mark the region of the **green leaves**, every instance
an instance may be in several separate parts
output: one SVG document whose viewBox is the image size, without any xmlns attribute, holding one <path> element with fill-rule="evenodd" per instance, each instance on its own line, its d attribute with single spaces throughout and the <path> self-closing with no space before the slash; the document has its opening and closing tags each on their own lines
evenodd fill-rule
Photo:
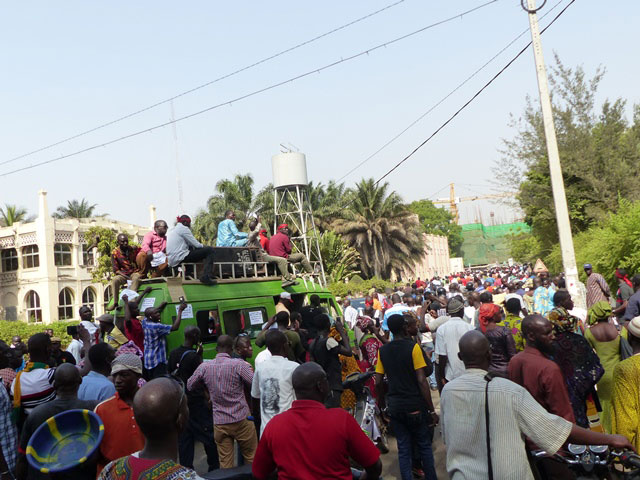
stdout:
<svg viewBox="0 0 640 480">
<path fill-rule="evenodd" d="M 431 201 L 426 199 L 415 201 L 408 205 L 409 210 L 417 214 L 424 233 L 438 235 L 443 235 L 447 237 L 451 254 L 452 257 L 461 255 L 460 248 L 463 240 L 462 235 L 462 228 L 454 222 L 453 216 L 445 209 L 436 207 Z"/>
<path fill-rule="evenodd" d="M 75 219 L 90 218 L 96 215 L 94 213 L 97 204 L 91 204 L 83 198 L 83 199 L 79 201 L 75 199 L 73 200 L 67 201 L 67 206 L 59 206 L 52 215 L 52 217 L 60 219 L 65 218 L 77 218 Z M 104 216 L 107 214 L 103 214 L 99 216 Z"/>
</svg>

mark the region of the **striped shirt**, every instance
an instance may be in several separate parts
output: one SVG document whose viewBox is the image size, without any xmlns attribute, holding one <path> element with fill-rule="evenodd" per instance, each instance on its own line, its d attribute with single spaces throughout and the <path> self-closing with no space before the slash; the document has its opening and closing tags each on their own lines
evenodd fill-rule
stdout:
<svg viewBox="0 0 640 480">
<path fill-rule="evenodd" d="M 489 398 L 491 453 L 494 479 L 534 479 L 526 456 L 524 439 L 525 435 L 541 448 L 550 454 L 555 453 L 568 438 L 573 424 L 564 419 L 549 413 L 521 386 L 502 378 L 494 378 L 489 385 Z M 463 375 L 446 384 L 442 392 L 441 409 L 444 441 L 446 445 L 447 470 L 452 480 L 488 478 L 485 418 L 485 388 L 487 383 L 484 378 L 487 372 L 480 369 L 467 369 Z"/>
<path fill-rule="evenodd" d="M 199 365 L 187 383 L 187 389 L 192 390 L 203 383 L 208 389 L 212 405 L 214 425 L 221 425 L 235 423 L 247 418 L 250 413 L 244 392 L 246 388 L 251 389 L 254 369 L 244 360 L 231 358 L 229 354 L 220 353 L 212 360 L 206 361 Z"/>
<path fill-rule="evenodd" d="M 586 285 L 587 293 L 587 308 L 591 308 L 596 303 L 600 301 L 608 301 L 608 298 L 611 296 L 610 289 L 606 281 L 602 275 L 597 273 L 592 273 L 588 276 Z"/>
<path fill-rule="evenodd" d="M 166 337 L 171 331 L 171 326 L 156 322 L 150 321 L 145 317 L 142 322 L 142 328 L 144 335 L 144 355 L 143 360 L 144 368 L 151 370 L 159 364 L 167 364 L 166 347 Z"/>
<path fill-rule="evenodd" d="M 22 371 L 18 377 L 13 381 L 11 388 L 11 395 L 14 396 L 16 381 L 20 381 L 21 406 L 27 415 L 37 406 L 48 402 L 56 398 L 56 393 L 53 386 L 53 380 L 55 372 L 55 368 L 36 368 L 30 371 Z"/>
</svg>

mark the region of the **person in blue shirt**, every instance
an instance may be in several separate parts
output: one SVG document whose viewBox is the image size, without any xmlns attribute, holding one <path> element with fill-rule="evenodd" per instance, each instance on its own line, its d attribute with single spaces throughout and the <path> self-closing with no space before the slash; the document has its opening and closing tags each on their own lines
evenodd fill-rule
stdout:
<svg viewBox="0 0 640 480">
<path fill-rule="evenodd" d="M 241 247 L 247 245 L 248 237 L 248 233 L 242 232 L 239 231 L 235 223 L 235 214 L 233 210 L 227 210 L 225 213 L 225 219 L 218 226 L 217 237 L 217 241 L 216 243 L 217 247 Z"/>
<path fill-rule="evenodd" d="M 77 395 L 79 400 L 93 400 L 101 402 L 115 395 L 115 386 L 108 378 L 111 374 L 111 363 L 115 357 L 115 349 L 106 343 L 98 343 L 90 348 L 88 352 L 88 359 L 91 365 L 91 370 L 82 380 Z"/>
</svg>

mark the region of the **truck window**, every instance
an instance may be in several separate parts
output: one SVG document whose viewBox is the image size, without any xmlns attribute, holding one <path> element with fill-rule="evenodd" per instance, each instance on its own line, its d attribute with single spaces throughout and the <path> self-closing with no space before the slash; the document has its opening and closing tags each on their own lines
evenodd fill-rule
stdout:
<svg viewBox="0 0 640 480">
<path fill-rule="evenodd" d="M 339 315 L 334 303 L 331 299 L 325 298 L 321 298 L 320 300 L 320 304 L 323 309 L 327 312 L 329 316 L 335 319 Z"/>
<path fill-rule="evenodd" d="M 197 325 L 201 332 L 201 339 L 203 343 L 210 343 L 215 342 L 220 334 L 220 323 L 218 310 L 211 310 L 207 309 L 205 310 L 201 310 L 196 313 L 196 317 Z"/>
<path fill-rule="evenodd" d="M 251 338 L 256 338 L 262 329 L 262 325 L 267 322 L 267 315 L 265 307 L 251 307 L 242 309 L 225 311 L 222 313 L 223 319 L 223 325 L 225 334 L 235 337 L 242 332 L 248 333 Z"/>
</svg>

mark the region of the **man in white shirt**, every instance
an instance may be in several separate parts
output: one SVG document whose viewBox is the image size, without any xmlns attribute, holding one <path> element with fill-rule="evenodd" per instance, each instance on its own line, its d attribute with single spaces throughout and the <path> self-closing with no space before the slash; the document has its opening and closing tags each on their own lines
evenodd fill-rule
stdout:
<svg viewBox="0 0 640 480">
<path fill-rule="evenodd" d="M 345 299 L 343 302 L 343 312 L 344 316 L 345 324 L 349 326 L 349 328 L 353 330 L 355 326 L 358 315 L 358 311 L 352 306 L 349 299 Z"/>
<path fill-rule="evenodd" d="M 473 327 L 463 319 L 464 315 L 464 304 L 459 298 L 455 297 L 450 300 L 447 306 L 447 311 L 450 317 L 448 321 L 440 326 L 436 332 L 436 336 L 435 353 L 438 359 L 438 379 L 441 390 L 445 383 L 451 381 L 457 377 L 464 373 L 464 365 L 458 356 L 459 349 L 458 344 L 461 337 Z"/>
<path fill-rule="evenodd" d="M 207 285 L 214 285 L 216 282 L 213 277 L 214 247 L 205 246 L 196 240 L 190 228 L 191 222 L 191 218 L 186 215 L 181 215 L 177 220 L 176 225 L 167 232 L 167 242 L 166 251 L 168 259 L 168 265 L 173 268 L 183 263 L 194 263 L 204 260 L 204 269 L 203 274 L 200 278 L 201 282 Z"/>
<path fill-rule="evenodd" d="M 253 412 L 260 412 L 261 424 L 260 431 L 261 435 L 267 423 L 276 415 L 289 409 L 295 399 L 295 395 L 292 384 L 292 372 L 300 365 L 287 359 L 288 353 L 288 341 L 286 335 L 280 330 L 269 330 L 266 335 L 266 343 L 267 349 L 271 354 L 270 358 L 256 365 L 256 369 L 253 379 L 251 390 L 251 394 L 254 400 Z M 259 407 L 255 403 L 259 403 Z"/>
<path fill-rule="evenodd" d="M 445 386 L 441 395 L 441 412 L 448 473 L 452 480 L 489 478 L 489 455 L 491 460 L 493 478 L 534 480 L 526 454 L 524 436 L 528 437 L 551 456 L 567 441 L 583 445 L 608 445 L 617 450 L 633 448 L 623 435 L 608 435 L 579 427 L 561 417 L 551 414 L 533 398 L 527 390 L 515 383 L 500 377 L 491 379 L 487 374 L 491 356 L 488 340 L 480 331 L 470 331 L 463 336 L 459 343 L 460 357 L 464 360 L 465 372 Z M 490 449 L 487 448 L 486 424 L 488 423 Z"/>
<path fill-rule="evenodd" d="M 83 341 L 79 340 L 79 336 L 77 328 L 75 325 L 75 330 L 71 331 L 72 340 L 65 351 L 69 352 L 73 356 L 76 362 L 76 365 L 79 365 L 81 360 L 81 352 L 83 345 Z"/>
</svg>

